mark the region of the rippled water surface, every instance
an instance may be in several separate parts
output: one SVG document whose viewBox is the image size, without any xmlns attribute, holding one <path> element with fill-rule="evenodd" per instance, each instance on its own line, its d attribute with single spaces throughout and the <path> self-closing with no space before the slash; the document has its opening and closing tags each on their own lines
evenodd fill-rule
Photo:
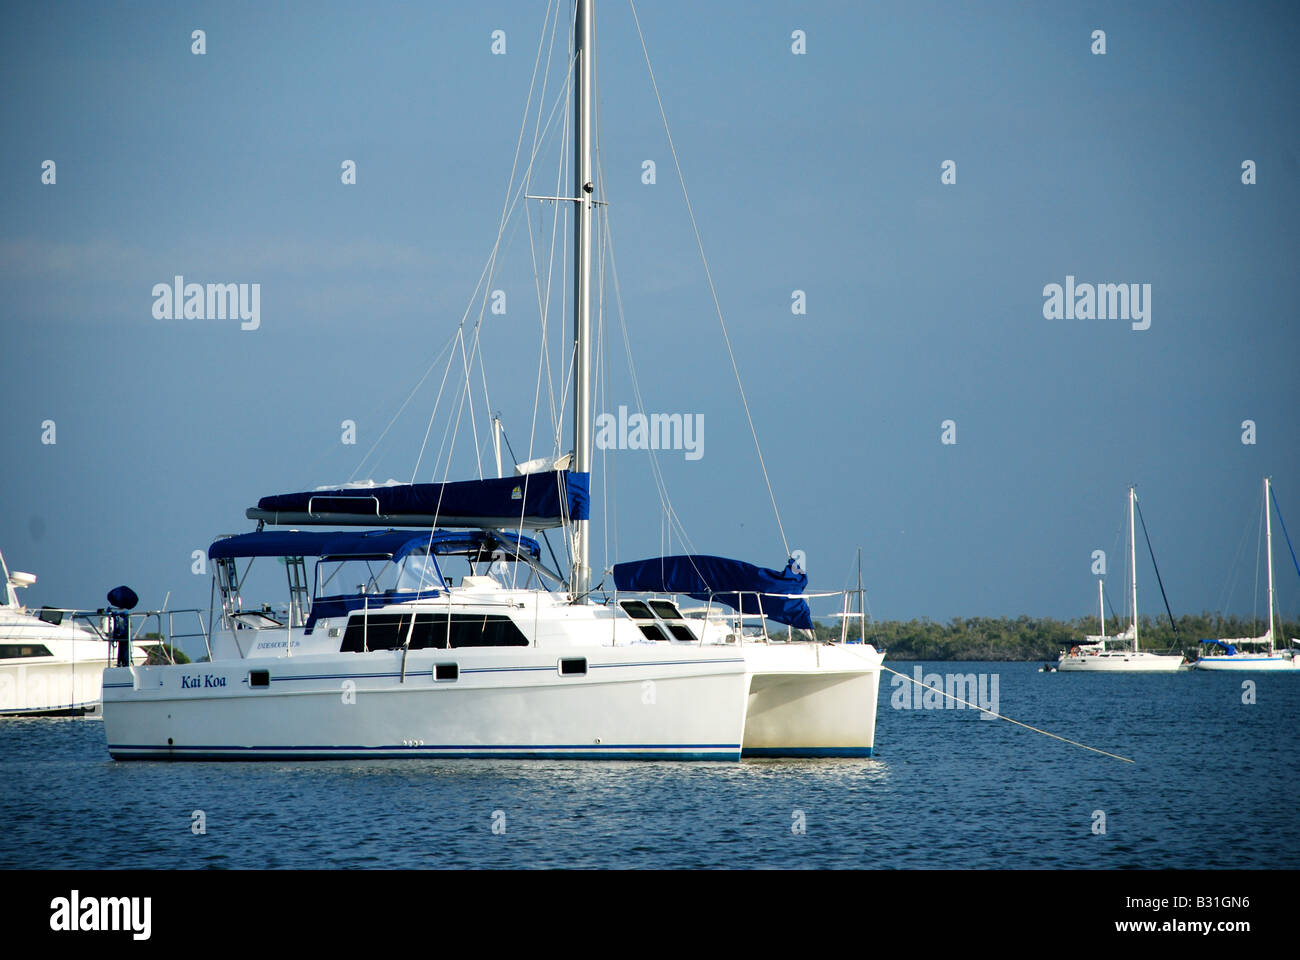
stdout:
<svg viewBox="0 0 1300 960">
<path fill-rule="evenodd" d="M 1134 765 L 1099 756 L 1001 721 L 981 721 L 972 710 L 897 710 L 893 677 L 882 678 L 876 759 L 844 761 L 746 761 L 736 764 L 421 760 L 240 763 L 118 763 L 107 758 L 102 721 L 94 720 L 8 720 L 0 722 L 0 867 L 79 868 L 545 867 L 994 868 L 1299 867 L 1300 825 L 1294 811 L 1300 775 L 1296 728 L 1300 705 L 1300 676 L 1254 675 L 1255 703 L 1243 703 L 1243 676 L 1188 672 L 1164 677 L 1038 674 L 1038 664 L 927 664 L 924 672 L 996 674 L 1000 711 L 1021 721 L 1134 759 Z M 206 835 L 190 830 L 196 809 L 206 816 Z M 913 664 L 889 664 L 911 675 Z M 800 810 L 806 832 L 794 832 Z"/>
</svg>

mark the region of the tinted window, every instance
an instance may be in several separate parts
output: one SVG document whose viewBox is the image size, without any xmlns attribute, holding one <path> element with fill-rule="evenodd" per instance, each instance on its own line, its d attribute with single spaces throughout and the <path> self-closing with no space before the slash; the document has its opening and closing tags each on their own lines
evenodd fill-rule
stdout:
<svg viewBox="0 0 1300 960">
<path fill-rule="evenodd" d="M 527 640 L 511 620 L 505 616 L 483 615 L 452 615 L 450 627 L 450 646 L 455 647 L 484 646 L 527 646 Z M 445 632 L 447 624 L 446 618 L 437 618 L 436 629 Z"/>
<path fill-rule="evenodd" d="M 390 649 L 401 646 L 411 625 L 411 614 L 371 614 L 368 618 L 360 613 L 350 617 L 340 648 L 340 652 L 361 652 L 365 649 L 373 650 Z"/>
<path fill-rule="evenodd" d="M 35 657 L 44 657 L 51 656 L 50 651 L 45 646 L 37 644 L 0 644 L 0 659 Z"/>
<path fill-rule="evenodd" d="M 644 635 L 649 639 L 653 641 L 668 641 L 668 637 L 656 623 L 638 623 L 638 625 Z"/>
<path fill-rule="evenodd" d="M 640 620 L 649 620 L 654 619 L 653 615 L 649 608 L 644 602 L 635 600 L 626 600 L 621 602 L 621 606 L 632 618 Z"/>
<path fill-rule="evenodd" d="M 650 600 L 649 605 L 660 618 L 667 620 L 672 620 L 681 619 L 681 614 L 672 602 L 664 600 Z"/>
<path fill-rule="evenodd" d="M 412 614 L 371 614 L 367 620 L 362 614 L 355 614 L 350 618 L 340 648 L 340 652 L 361 652 L 365 649 L 376 650 L 400 648 L 405 642 L 409 631 L 411 649 L 483 646 L 527 646 L 527 639 L 509 618 L 501 615 L 443 614 L 422 613 L 414 615 L 413 625 Z"/>
</svg>

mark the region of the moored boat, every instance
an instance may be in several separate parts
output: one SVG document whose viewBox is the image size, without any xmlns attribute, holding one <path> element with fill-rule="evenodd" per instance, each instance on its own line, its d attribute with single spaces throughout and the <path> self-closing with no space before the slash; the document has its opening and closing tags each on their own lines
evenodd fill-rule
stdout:
<svg viewBox="0 0 1300 960">
<path fill-rule="evenodd" d="M 1129 532 L 1132 618 L 1126 631 L 1118 636 L 1106 637 L 1104 600 L 1099 601 L 1102 632 L 1099 636 L 1089 636 L 1069 649 L 1061 652 L 1058 665 L 1059 672 L 1153 673 L 1166 673 L 1178 671 L 1185 661 L 1181 654 L 1158 654 L 1140 649 L 1137 597 L 1136 548 L 1134 519 L 1137 499 L 1135 488 L 1129 487 Z M 1099 580 L 1099 595 L 1103 586 Z"/>
<path fill-rule="evenodd" d="M 506 477 L 446 482 L 343 486 L 265 497 L 246 512 L 258 529 L 211 543 L 215 605 L 206 664 L 115 667 L 104 674 L 104 714 L 109 753 L 116 759 L 236 759 L 418 757 L 738 760 L 743 756 L 871 756 L 882 655 L 871 644 L 815 642 L 806 576 L 791 559 L 782 571 L 695 552 L 614 565 L 594 587 L 591 568 L 592 387 L 591 216 L 601 201 L 592 161 L 593 3 L 577 0 L 572 62 L 576 122 L 572 196 L 538 198 L 572 205 L 574 244 L 572 454 L 526 461 Z M 263 556 L 283 563 L 285 599 L 274 604 L 247 601 L 249 568 Z M 544 563 L 537 533 L 563 529 L 568 570 Z M 684 597 L 707 604 L 704 617 L 687 616 Z M 768 632 L 768 622 L 788 627 L 787 639 Z"/>
<path fill-rule="evenodd" d="M 1287 648 L 1279 650 L 1274 640 L 1276 627 L 1275 612 L 1276 607 L 1272 542 L 1272 514 L 1270 500 L 1276 508 L 1276 496 L 1272 493 L 1271 478 L 1264 477 L 1265 545 L 1268 585 L 1268 629 L 1263 636 L 1251 638 L 1203 639 L 1201 652 L 1194 664 L 1196 669 L 1211 671 L 1287 672 L 1300 673 L 1300 641 L 1293 639 Z"/>
</svg>

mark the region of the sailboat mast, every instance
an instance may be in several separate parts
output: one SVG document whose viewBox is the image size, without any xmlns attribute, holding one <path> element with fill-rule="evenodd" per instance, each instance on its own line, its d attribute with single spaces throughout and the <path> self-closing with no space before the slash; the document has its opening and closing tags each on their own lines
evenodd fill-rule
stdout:
<svg viewBox="0 0 1300 960">
<path fill-rule="evenodd" d="M 1266 543 L 1268 578 L 1269 630 L 1269 655 L 1274 654 L 1274 574 L 1271 541 L 1270 477 L 1264 477 L 1264 502 L 1266 517 Z"/>
<path fill-rule="evenodd" d="M 857 589 L 859 609 L 859 619 L 861 632 L 860 637 L 861 641 L 865 643 L 865 597 L 862 579 L 861 556 L 861 548 L 859 547 L 857 553 Z"/>
<path fill-rule="evenodd" d="M 592 103 L 594 40 L 592 0 L 577 0 L 575 24 L 575 74 L 576 90 L 575 157 L 575 256 L 574 296 L 575 312 L 574 423 L 575 471 L 590 474 L 592 468 L 591 411 L 591 233 L 594 186 L 592 171 Z M 590 584 L 590 549 L 588 520 L 575 520 L 573 524 L 573 558 L 570 581 L 570 591 L 575 601 L 585 598 Z"/>
<path fill-rule="evenodd" d="M 1104 592 L 1103 581 L 1100 577 L 1098 581 L 1099 591 L 1099 611 L 1100 633 L 1103 640 L 1106 636 L 1105 629 L 1104 600 Z"/>
<path fill-rule="evenodd" d="M 1137 593 L 1136 562 L 1136 547 L 1134 519 L 1136 498 L 1135 487 L 1130 487 L 1129 507 L 1130 519 L 1130 549 L 1132 608 L 1134 639 L 1134 653 L 1136 654 L 1139 648 L 1138 643 L 1139 630 L 1138 619 Z"/>
</svg>

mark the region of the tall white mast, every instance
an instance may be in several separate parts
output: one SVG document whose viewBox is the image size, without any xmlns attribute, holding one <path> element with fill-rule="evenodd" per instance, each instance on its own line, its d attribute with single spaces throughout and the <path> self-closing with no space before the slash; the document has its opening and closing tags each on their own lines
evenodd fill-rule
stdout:
<svg viewBox="0 0 1300 960">
<path fill-rule="evenodd" d="M 494 415 L 492 420 L 493 436 L 493 443 L 496 466 L 496 474 L 498 479 L 503 476 L 501 451 L 501 430 L 502 426 L 500 416 Z"/>
<path fill-rule="evenodd" d="M 592 466 L 591 429 L 591 289 L 590 276 L 591 232 L 594 186 L 592 171 L 592 109 L 594 16 L 591 0 L 577 0 L 575 24 L 575 71 L 577 107 L 575 129 L 575 269 L 574 292 L 575 313 L 574 422 L 575 471 L 590 474 Z M 575 601 L 585 598 L 590 582 L 588 520 L 574 520 L 573 525 L 573 557 L 569 589 Z"/>
<path fill-rule="evenodd" d="M 1266 517 L 1266 542 L 1268 577 L 1269 631 L 1269 655 L 1274 654 L 1274 576 L 1271 540 L 1270 477 L 1264 477 L 1264 502 Z"/>
<path fill-rule="evenodd" d="M 1134 519 L 1136 498 L 1135 487 L 1130 486 L 1129 509 L 1130 516 L 1131 576 L 1132 606 L 1134 640 L 1134 653 L 1138 653 L 1138 640 L 1139 632 L 1138 617 L 1137 594 L 1136 561 L 1136 547 Z"/>
<path fill-rule="evenodd" d="M 1103 580 L 1099 577 L 1098 581 L 1099 591 L 1099 612 L 1100 630 L 1101 638 L 1104 640 L 1106 636 L 1105 631 L 1104 596 Z"/>
</svg>

